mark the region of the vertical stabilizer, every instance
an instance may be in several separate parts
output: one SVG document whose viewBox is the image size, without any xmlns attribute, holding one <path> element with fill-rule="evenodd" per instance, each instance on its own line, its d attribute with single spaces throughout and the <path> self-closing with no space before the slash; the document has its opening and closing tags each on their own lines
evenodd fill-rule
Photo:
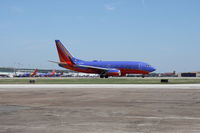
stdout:
<svg viewBox="0 0 200 133">
<path fill-rule="evenodd" d="M 56 71 L 55 69 L 49 76 L 51 76 L 51 77 L 55 75 Z"/>
<path fill-rule="evenodd" d="M 30 74 L 31 77 L 36 75 L 37 71 L 37 70 L 36 68 L 34 72 Z"/>
<path fill-rule="evenodd" d="M 55 40 L 56 45 L 59 57 L 61 63 L 62 62 L 72 62 L 70 63 L 74 64 L 72 59 L 73 57 L 69 52 L 63 45 L 60 41 L 61 40 Z"/>
</svg>

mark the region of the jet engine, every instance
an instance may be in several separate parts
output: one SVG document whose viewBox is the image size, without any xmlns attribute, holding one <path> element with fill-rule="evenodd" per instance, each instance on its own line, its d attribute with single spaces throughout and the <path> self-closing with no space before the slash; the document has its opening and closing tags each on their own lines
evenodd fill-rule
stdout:
<svg viewBox="0 0 200 133">
<path fill-rule="evenodd" d="M 121 76 L 121 74 L 120 70 L 112 69 L 113 70 L 108 70 L 107 73 L 108 76 Z"/>
</svg>

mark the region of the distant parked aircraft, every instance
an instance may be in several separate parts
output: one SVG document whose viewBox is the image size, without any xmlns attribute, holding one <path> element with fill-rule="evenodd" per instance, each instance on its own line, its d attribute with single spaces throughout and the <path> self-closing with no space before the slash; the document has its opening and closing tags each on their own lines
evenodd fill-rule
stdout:
<svg viewBox="0 0 200 133">
<path fill-rule="evenodd" d="M 99 74 L 100 76 L 100 78 L 107 78 L 110 76 L 126 76 L 126 74 L 144 74 L 142 75 L 148 74 L 151 72 L 155 71 L 156 69 L 149 64 L 144 62 L 128 61 L 96 61 L 98 60 L 90 61 L 84 61 L 73 57 L 69 52 L 62 44 L 60 41 L 61 40 L 55 40 L 56 45 L 60 61 L 60 62 L 51 61 L 51 62 L 56 63 L 61 67 L 62 67 L 76 71 L 86 73 L 90 73 Z"/>
<path fill-rule="evenodd" d="M 62 76 L 64 72 L 60 72 L 62 73 L 54 73 L 56 74 L 52 77 L 61 77 Z"/>
<path fill-rule="evenodd" d="M 41 73 L 36 76 L 40 77 L 52 77 L 56 74 L 56 70 L 55 70 L 51 73 Z"/>
<path fill-rule="evenodd" d="M 14 75 L 14 73 L 4 72 L 0 72 L 0 77 L 13 77 Z"/>
<path fill-rule="evenodd" d="M 37 69 L 34 69 L 36 70 L 32 73 L 24 73 L 16 75 L 16 77 L 32 77 L 36 75 L 37 71 Z"/>
<path fill-rule="evenodd" d="M 173 77 L 177 76 L 176 73 L 176 71 L 171 72 L 163 73 L 159 76 L 164 77 Z"/>
</svg>

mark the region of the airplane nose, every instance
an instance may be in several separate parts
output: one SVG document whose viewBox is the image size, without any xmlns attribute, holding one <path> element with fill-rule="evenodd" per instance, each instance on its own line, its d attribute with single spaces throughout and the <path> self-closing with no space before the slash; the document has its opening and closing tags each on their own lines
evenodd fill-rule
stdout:
<svg viewBox="0 0 200 133">
<path fill-rule="evenodd" d="M 151 69 L 151 73 L 152 72 L 156 70 L 153 66 Z"/>
</svg>

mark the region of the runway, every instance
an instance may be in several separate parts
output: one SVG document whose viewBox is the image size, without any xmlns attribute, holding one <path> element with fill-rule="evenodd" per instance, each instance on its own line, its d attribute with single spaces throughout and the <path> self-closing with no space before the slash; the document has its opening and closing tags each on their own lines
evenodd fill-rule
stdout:
<svg viewBox="0 0 200 133">
<path fill-rule="evenodd" d="M 200 84 L 0 84 L 0 91 L 13 91 L 17 89 L 17 91 L 28 91 L 34 88 L 34 90 L 40 90 L 44 89 L 46 90 L 59 89 L 63 89 L 84 88 L 100 88 L 98 89 L 105 88 L 124 88 L 141 89 L 145 89 L 149 88 L 154 89 L 200 89 Z"/>
<path fill-rule="evenodd" d="M 43 84 L 28 85 L 30 84 L 20 85 L 0 85 L 0 132 L 5 133 L 14 132 L 27 133 L 52 133 L 56 132 L 63 133 L 69 132 L 74 133 L 147 133 L 151 132 L 156 133 L 180 133 L 185 132 L 196 133 L 200 133 L 200 84 L 194 84 L 166 85 L 158 84 L 154 85 L 120 84 L 54 84 L 51 85 Z"/>
</svg>

